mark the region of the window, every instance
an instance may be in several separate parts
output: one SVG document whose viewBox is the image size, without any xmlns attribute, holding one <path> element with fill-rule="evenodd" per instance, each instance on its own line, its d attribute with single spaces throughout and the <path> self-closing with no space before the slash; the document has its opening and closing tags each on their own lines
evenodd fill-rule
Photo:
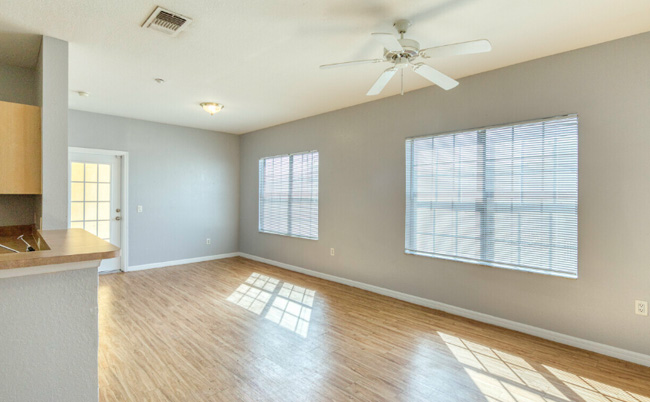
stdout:
<svg viewBox="0 0 650 402">
<path fill-rule="evenodd" d="M 319 155 L 317 151 L 263 158 L 259 160 L 259 231 L 262 232 L 311 239 L 318 239 L 318 177 Z"/>
<path fill-rule="evenodd" d="M 107 241 L 111 241 L 111 164 L 71 162 L 70 169 L 71 173 L 70 196 L 70 228 L 81 228 Z"/>
<path fill-rule="evenodd" d="M 406 253 L 469 262 L 498 267 L 546 273 L 568 277 L 577 277 L 578 135 L 578 120 L 576 114 L 538 121 L 439 135 L 406 139 Z"/>
</svg>

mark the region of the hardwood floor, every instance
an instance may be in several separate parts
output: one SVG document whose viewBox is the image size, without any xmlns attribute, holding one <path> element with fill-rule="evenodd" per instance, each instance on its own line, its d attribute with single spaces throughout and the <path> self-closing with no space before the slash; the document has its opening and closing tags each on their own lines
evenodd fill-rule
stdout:
<svg viewBox="0 0 650 402">
<path fill-rule="evenodd" d="M 219 401 L 252 400 L 305 401 L 337 400 L 470 401 L 601 401 L 650 402 L 650 368 L 640 366 L 418 306 L 368 292 L 237 257 L 233 258 L 145 271 L 100 276 L 99 299 L 99 384 L 101 401 Z"/>
</svg>

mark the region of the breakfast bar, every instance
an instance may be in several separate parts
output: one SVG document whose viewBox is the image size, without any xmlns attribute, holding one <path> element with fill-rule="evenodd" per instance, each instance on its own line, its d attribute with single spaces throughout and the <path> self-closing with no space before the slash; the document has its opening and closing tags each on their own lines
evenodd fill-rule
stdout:
<svg viewBox="0 0 650 402">
<path fill-rule="evenodd" d="M 16 253 L 0 247 L 0 278 L 78 269 L 74 267 L 97 266 L 101 260 L 118 257 L 120 252 L 119 248 L 81 229 L 72 229 L 41 231 L 29 226 L 0 227 L 0 244 L 21 252 Z M 21 235 L 26 235 L 25 238 L 31 239 L 30 243 L 37 251 L 27 252 L 23 244 L 16 238 Z"/>
<path fill-rule="evenodd" d="M 98 306 L 97 302 L 98 286 L 98 267 L 102 259 L 119 257 L 120 249 L 81 229 L 51 230 L 37 230 L 32 226 L 0 227 L 0 243 L 7 248 L 0 247 L 0 337 L 3 341 L 0 351 L 0 394 L 3 400 L 67 400 L 82 401 L 97 400 Z M 28 252 L 28 246 L 36 250 Z M 72 383 L 75 387 L 65 386 Z"/>
</svg>

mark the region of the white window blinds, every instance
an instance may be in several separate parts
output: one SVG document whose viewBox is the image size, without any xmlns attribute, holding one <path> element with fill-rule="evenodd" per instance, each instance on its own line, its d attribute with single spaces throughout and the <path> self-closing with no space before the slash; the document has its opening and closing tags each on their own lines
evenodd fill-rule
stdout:
<svg viewBox="0 0 650 402">
<path fill-rule="evenodd" d="M 318 177 L 319 155 L 317 151 L 263 158 L 259 160 L 259 231 L 269 233 L 311 239 L 318 239 Z"/>
<path fill-rule="evenodd" d="M 578 116 L 573 115 L 531 122 L 448 134 L 406 139 L 406 253 L 470 262 L 499 267 L 547 273 L 577 278 L 578 138 Z"/>
</svg>

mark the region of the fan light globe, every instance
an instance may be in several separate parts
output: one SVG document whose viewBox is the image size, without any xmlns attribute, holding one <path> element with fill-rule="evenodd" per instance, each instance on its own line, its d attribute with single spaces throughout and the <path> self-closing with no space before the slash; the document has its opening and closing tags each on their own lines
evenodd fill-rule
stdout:
<svg viewBox="0 0 650 402">
<path fill-rule="evenodd" d="M 199 105 L 204 109 L 204 110 L 212 115 L 222 110 L 224 106 L 223 105 L 219 103 L 209 102 L 204 102 Z"/>
</svg>

